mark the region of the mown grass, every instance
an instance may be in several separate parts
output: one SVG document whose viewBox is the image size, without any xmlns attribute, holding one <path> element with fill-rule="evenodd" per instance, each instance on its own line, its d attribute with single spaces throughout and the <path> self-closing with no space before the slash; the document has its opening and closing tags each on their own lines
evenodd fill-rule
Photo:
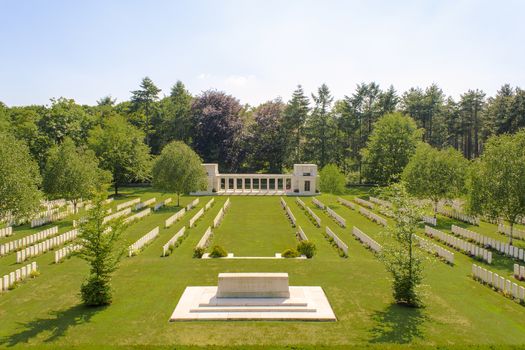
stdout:
<svg viewBox="0 0 525 350">
<path fill-rule="evenodd" d="M 420 309 L 403 308 L 392 304 L 389 276 L 377 258 L 350 235 L 354 224 L 382 244 L 388 240 L 383 228 L 350 209 L 337 205 L 335 196 L 321 195 L 319 199 L 329 205 L 347 220 L 348 228 L 341 228 L 321 210 L 315 209 L 309 198 L 303 199 L 322 219 L 322 228 L 317 228 L 297 205 L 294 198 L 286 198 L 301 227 L 318 248 L 317 254 L 312 260 L 204 260 L 192 258 L 192 250 L 217 213 L 225 198 L 216 196 L 216 203 L 188 232 L 188 236 L 170 256 L 161 258 L 162 245 L 185 224 L 209 198 L 201 198 L 199 206 L 170 228 L 164 229 L 164 220 L 179 209 L 173 204 L 130 226 L 122 238 L 131 243 L 156 226 L 161 226 L 160 236 L 135 257 L 124 259 L 114 277 L 114 304 L 105 308 L 84 308 L 77 292 L 88 270 L 85 262 L 73 257 L 59 264 L 53 264 L 54 253 L 50 252 L 37 258 L 41 271 L 41 275 L 0 296 L 0 347 L 35 346 L 39 348 L 55 348 L 62 347 L 99 349 L 116 347 L 127 348 L 184 348 L 188 346 L 230 346 L 242 348 L 313 348 L 330 347 L 384 348 L 417 347 L 464 348 L 475 345 L 485 348 L 492 345 L 510 347 L 525 344 L 525 308 L 471 279 L 469 275 L 473 259 L 456 252 L 456 265 L 449 266 L 432 258 L 425 259 L 425 278 L 422 290 L 425 307 Z M 250 321 L 222 322 L 183 322 L 169 323 L 168 319 L 185 287 L 191 285 L 216 285 L 218 272 L 289 272 L 291 285 L 318 285 L 323 287 L 339 321 L 330 323 Z M 232 197 L 232 206 L 214 237 L 228 250 L 238 255 L 271 255 L 296 243 L 294 232 L 279 205 L 277 197 Z M 326 224 L 349 245 L 349 258 L 341 258 L 322 234 Z M 145 189 L 124 189 L 123 195 L 113 205 L 138 195 L 143 199 L 155 197 L 159 200 L 168 196 Z M 511 274 L 513 261 L 496 256 L 496 263 L 490 267 Z M 0 258 L 0 272 L 11 271 L 18 267 L 10 256 Z M 485 224 L 475 230 L 492 234 L 496 227 Z M 353 189 L 345 198 L 352 199 L 354 195 L 367 195 L 362 189 Z M 185 205 L 194 198 L 182 197 L 180 205 Z M 252 242 L 250 234 L 258 240 Z"/>
</svg>

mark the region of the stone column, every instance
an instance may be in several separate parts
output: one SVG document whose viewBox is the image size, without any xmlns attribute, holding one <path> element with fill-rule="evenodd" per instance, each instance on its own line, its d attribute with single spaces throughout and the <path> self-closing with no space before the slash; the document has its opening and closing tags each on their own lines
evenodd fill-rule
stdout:
<svg viewBox="0 0 525 350">
<path fill-rule="evenodd" d="M 233 185 L 234 193 L 237 189 L 237 179 L 235 176 L 233 179 L 234 183 Z"/>
<path fill-rule="evenodd" d="M 253 192 L 253 178 L 250 178 L 250 192 Z"/>
<path fill-rule="evenodd" d="M 274 182 L 274 190 L 277 191 L 278 191 L 278 181 L 279 177 L 275 177 Z"/>
<path fill-rule="evenodd" d="M 229 177 L 225 177 L 225 190 L 226 192 L 229 188 Z"/>
<path fill-rule="evenodd" d="M 242 191 L 244 194 L 245 190 L 245 180 L 247 179 L 243 177 L 242 180 Z"/>
</svg>

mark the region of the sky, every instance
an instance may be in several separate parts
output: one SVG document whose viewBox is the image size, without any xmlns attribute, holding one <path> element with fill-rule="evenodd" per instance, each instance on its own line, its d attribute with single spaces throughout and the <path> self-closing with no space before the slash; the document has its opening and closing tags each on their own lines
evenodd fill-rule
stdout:
<svg viewBox="0 0 525 350">
<path fill-rule="evenodd" d="M 436 82 L 447 95 L 456 97 L 470 89 L 481 89 L 491 96 L 505 83 L 525 88 L 525 1 L 494 1 L 472 0 L 410 1 L 260 0 L 135 1 L 131 0 L 0 0 L 0 100 L 8 105 L 48 104 L 52 97 L 70 97 L 83 104 L 95 104 L 101 97 L 110 95 L 120 102 L 130 98 L 130 91 L 137 89 L 142 78 L 148 75 L 162 91 L 160 95 L 168 95 L 175 82 L 180 79 L 195 96 L 208 89 L 222 90 L 238 98 L 241 102 L 254 105 L 279 97 L 286 101 L 300 83 L 308 94 L 313 93 L 323 82 L 328 85 L 336 99 L 352 94 L 359 83 L 375 81 L 383 88 L 393 85 L 399 93 L 416 86 L 424 87 Z"/>
</svg>

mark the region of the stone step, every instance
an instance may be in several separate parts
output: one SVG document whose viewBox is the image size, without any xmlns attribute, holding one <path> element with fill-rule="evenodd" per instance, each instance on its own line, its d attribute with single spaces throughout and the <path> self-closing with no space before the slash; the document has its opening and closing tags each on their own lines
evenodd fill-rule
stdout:
<svg viewBox="0 0 525 350">
<path fill-rule="evenodd" d="M 194 308 L 190 309 L 190 313 L 238 313 L 259 312 L 272 313 L 277 312 L 300 313 L 307 313 L 311 312 L 314 313 L 318 310 L 314 308 L 298 307 L 266 307 L 268 306 L 260 307 L 254 306 L 250 307 L 238 306 L 232 306 L 230 307 L 204 307 Z"/>
<path fill-rule="evenodd" d="M 204 301 L 198 304 L 199 307 L 220 306 L 285 306 L 304 307 L 308 306 L 307 300 L 301 299 L 273 298 L 259 298 L 261 299 L 253 298 L 212 298 L 208 301 Z"/>
</svg>

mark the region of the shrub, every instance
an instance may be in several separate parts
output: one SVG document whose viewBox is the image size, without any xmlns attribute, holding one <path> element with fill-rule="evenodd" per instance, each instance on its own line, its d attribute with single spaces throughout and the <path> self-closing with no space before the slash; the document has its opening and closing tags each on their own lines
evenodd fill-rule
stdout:
<svg viewBox="0 0 525 350">
<path fill-rule="evenodd" d="M 310 259 L 311 258 L 315 255 L 316 249 L 316 245 L 312 242 L 306 241 L 302 241 L 298 244 L 297 249 L 297 251 L 301 254 L 306 256 L 306 257 Z"/>
<path fill-rule="evenodd" d="M 222 247 L 218 245 L 215 245 L 212 249 L 211 254 L 210 252 L 210 257 L 215 258 L 226 257 L 227 255 L 227 251 Z"/>
<path fill-rule="evenodd" d="M 291 248 L 284 251 L 281 256 L 285 258 L 295 258 L 300 256 L 299 252 L 296 250 L 292 248 Z"/>
<path fill-rule="evenodd" d="M 89 306 L 99 306 L 111 304 L 112 300 L 111 289 L 108 282 L 93 275 L 81 286 L 81 296 L 84 303 Z"/>
<path fill-rule="evenodd" d="M 337 194 L 343 193 L 345 189 L 346 181 L 345 176 L 335 164 L 327 164 L 320 172 L 320 187 L 321 191 L 328 193 Z"/>
<path fill-rule="evenodd" d="M 198 247 L 194 249 L 193 254 L 193 258 L 202 258 L 203 254 L 205 253 L 205 249 L 200 247 Z"/>
</svg>

